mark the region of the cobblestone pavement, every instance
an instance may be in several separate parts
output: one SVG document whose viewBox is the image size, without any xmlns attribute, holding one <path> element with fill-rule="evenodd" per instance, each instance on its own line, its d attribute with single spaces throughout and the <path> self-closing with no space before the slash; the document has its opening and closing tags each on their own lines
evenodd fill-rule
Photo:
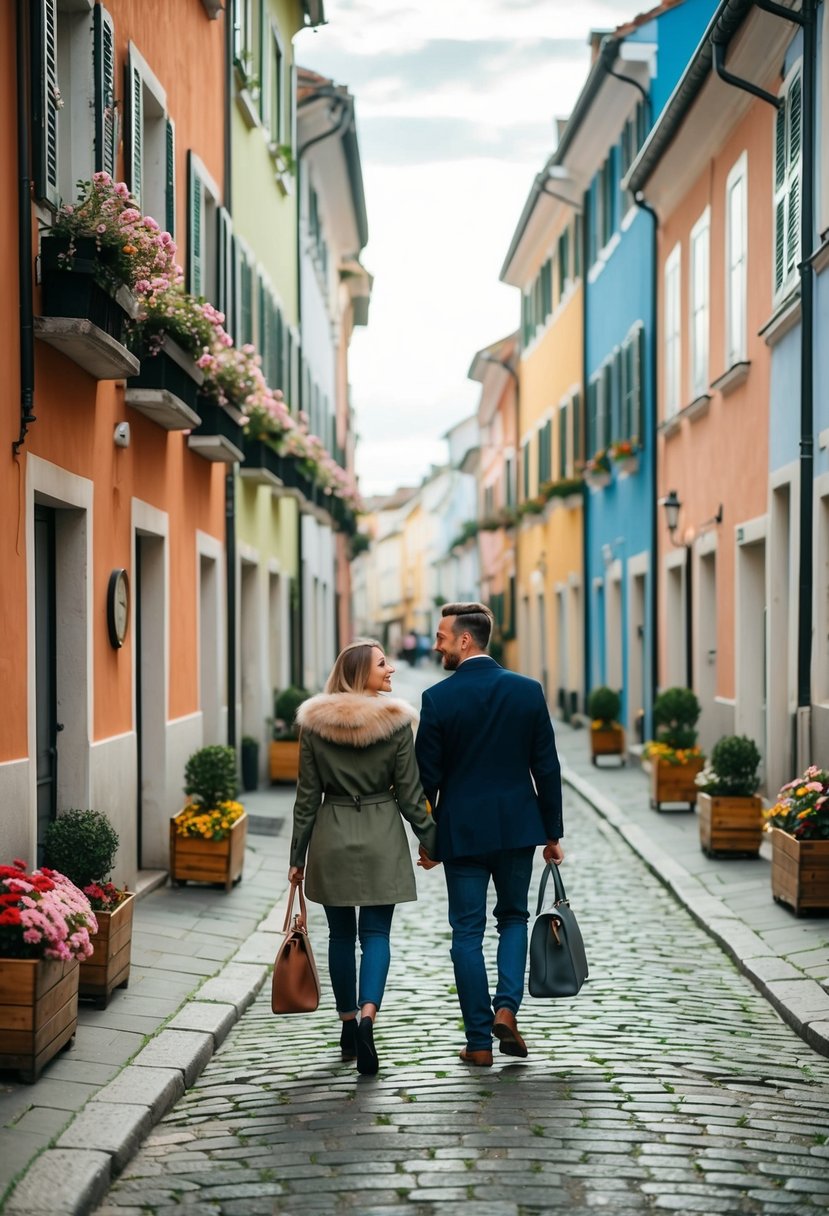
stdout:
<svg viewBox="0 0 829 1216">
<path fill-rule="evenodd" d="M 154 1131 L 98 1209 L 98 1216 L 137 1216 L 141 1213 L 314 1216 L 318 1213 L 395 1216 L 406 1210 L 434 1216 L 450 1211 L 477 1216 L 526 1216 L 542 1212 L 580 1214 L 606 1209 L 617 1216 L 659 1210 L 689 1213 L 808 1213 L 829 1209 L 829 1063 L 799 1039 L 616 835 L 588 806 L 569 798 L 567 890 L 582 925 L 591 965 L 591 980 L 575 1000 L 525 1003 L 521 1020 L 531 1057 L 520 1062 L 496 1055 L 493 1070 L 469 1070 L 456 1059 L 463 1041 L 448 955 L 444 885 L 440 871 L 418 875 L 421 899 L 397 909 L 389 989 L 376 1032 L 382 1067 L 378 1078 L 361 1078 L 337 1057 L 338 1028 L 326 985 L 321 1010 L 312 1016 L 273 1018 L 267 986 L 192 1088 Z M 324 921 L 316 907 L 310 926 L 321 965 L 324 960 Z"/>
</svg>

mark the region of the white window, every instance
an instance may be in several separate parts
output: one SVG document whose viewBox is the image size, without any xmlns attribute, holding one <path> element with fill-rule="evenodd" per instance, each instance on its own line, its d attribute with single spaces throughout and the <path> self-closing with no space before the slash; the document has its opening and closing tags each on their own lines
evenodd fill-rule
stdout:
<svg viewBox="0 0 829 1216">
<path fill-rule="evenodd" d="M 678 243 L 667 258 L 664 271 L 664 373 L 665 417 L 669 418 L 676 414 L 680 407 L 681 320 L 680 273 L 680 247 Z"/>
<path fill-rule="evenodd" d="M 782 299 L 796 283 L 800 244 L 800 204 L 802 136 L 802 84 L 800 63 L 790 73 L 781 91 L 783 104 L 777 112 L 775 132 L 774 188 L 774 299 Z"/>
<path fill-rule="evenodd" d="M 262 87 L 263 109 L 263 121 L 270 133 L 270 142 L 278 147 L 288 144 L 290 136 L 288 129 L 288 108 L 286 104 L 286 65 L 283 41 L 277 27 L 272 26 L 269 53 L 264 61 L 266 72 Z"/>
<path fill-rule="evenodd" d="M 728 175 L 726 186 L 726 369 L 746 359 L 746 304 L 747 282 L 747 158 L 744 152 Z"/>
<path fill-rule="evenodd" d="M 173 124 L 168 119 L 165 91 L 135 46 L 130 43 L 127 74 L 128 88 L 126 158 L 128 184 L 143 213 L 152 217 L 164 228 L 175 221 L 175 157 Z"/>
<path fill-rule="evenodd" d="M 696 398 L 707 392 L 709 380 L 708 371 L 709 336 L 710 212 L 708 207 L 692 229 L 690 241 L 690 355 L 691 397 Z"/>
<path fill-rule="evenodd" d="M 218 221 L 219 191 L 200 159 L 190 150 L 188 156 L 188 189 L 187 282 L 188 289 L 193 295 L 215 302 L 218 297 L 218 275 L 219 261 L 218 250 L 219 226 Z"/>
</svg>

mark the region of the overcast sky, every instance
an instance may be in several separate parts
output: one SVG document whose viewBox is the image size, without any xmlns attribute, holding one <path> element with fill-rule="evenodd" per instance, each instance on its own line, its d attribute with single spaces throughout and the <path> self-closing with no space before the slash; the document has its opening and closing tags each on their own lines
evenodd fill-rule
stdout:
<svg viewBox="0 0 829 1216">
<path fill-rule="evenodd" d="M 444 432 L 477 408 L 478 386 L 466 378 L 474 352 L 518 328 L 521 306 L 517 290 L 499 283 L 498 275 L 533 179 L 554 147 L 555 119 L 568 115 L 589 69 L 588 34 L 591 28 L 610 29 L 651 5 L 633 0 L 325 0 L 326 27 L 301 33 L 296 44 L 298 62 L 348 86 L 354 94 L 370 236 L 362 261 L 375 277 L 368 328 L 356 331 L 351 348 L 351 379 L 359 439 L 357 469 L 363 494 L 387 493 L 400 484 L 417 484 L 433 464 L 445 461 Z"/>
</svg>

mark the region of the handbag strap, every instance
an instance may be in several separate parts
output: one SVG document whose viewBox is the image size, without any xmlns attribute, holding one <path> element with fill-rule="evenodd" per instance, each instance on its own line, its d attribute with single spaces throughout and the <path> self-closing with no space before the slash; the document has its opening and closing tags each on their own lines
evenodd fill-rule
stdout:
<svg viewBox="0 0 829 1216">
<path fill-rule="evenodd" d="M 287 933 L 290 929 L 295 897 L 298 891 L 300 908 L 297 921 L 303 928 L 307 922 L 307 913 L 302 880 L 297 883 L 291 883 L 288 901 L 283 928 L 283 933 Z"/>
<path fill-rule="evenodd" d="M 548 880 L 552 872 L 555 891 L 554 906 L 563 903 L 568 903 L 564 886 L 560 871 L 560 867 L 549 862 L 545 869 L 540 882 L 537 904 L 536 916 L 541 914 Z"/>
</svg>

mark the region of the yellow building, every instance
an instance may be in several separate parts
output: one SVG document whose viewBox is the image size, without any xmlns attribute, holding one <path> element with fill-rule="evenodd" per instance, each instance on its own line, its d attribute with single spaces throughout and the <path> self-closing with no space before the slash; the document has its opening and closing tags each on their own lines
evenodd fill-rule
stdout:
<svg viewBox="0 0 829 1216">
<path fill-rule="evenodd" d="M 501 272 L 501 280 L 522 290 L 521 345 L 518 367 L 518 525 L 516 533 L 516 602 L 519 669 L 541 680 L 549 703 L 568 717 L 578 707 L 584 683 L 583 493 L 580 472 L 584 458 L 582 367 L 583 337 L 581 259 L 582 225 L 575 194 L 567 196 L 567 182 L 557 184 L 555 195 L 546 189 L 547 179 L 538 177 L 533 185 Z"/>
</svg>

